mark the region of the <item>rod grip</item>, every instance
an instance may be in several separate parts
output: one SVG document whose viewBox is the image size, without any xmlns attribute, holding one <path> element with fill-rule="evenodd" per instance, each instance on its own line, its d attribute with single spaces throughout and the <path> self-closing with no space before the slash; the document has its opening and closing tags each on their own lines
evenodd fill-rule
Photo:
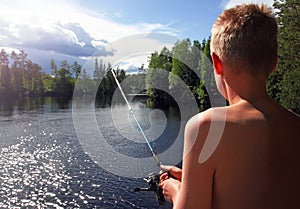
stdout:
<svg viewBox="0 0 300 209">
<path fill-rule="evenodd" d="M 161 163 L 162 164 L 159 159 L 157 155 L 153 152 L 152 153 L 152 154 L 157 166 L 160 167 Z"/>
</svg>

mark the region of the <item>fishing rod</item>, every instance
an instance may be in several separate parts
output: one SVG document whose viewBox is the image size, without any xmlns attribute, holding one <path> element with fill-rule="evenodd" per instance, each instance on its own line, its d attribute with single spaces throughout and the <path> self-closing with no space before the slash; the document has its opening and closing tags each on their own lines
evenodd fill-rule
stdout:
<svg viewBox="0 0 300 209">
<path fill-rule="evenodd" d="M 147 137 L 146 136 L 144 131 L 138 120 L 135 115 L 130 104 L 125 95 L 121 86 L 113 69 L 111 69 L 112 74 L 119 89 L 124 99 L 127 104 L 129 111 L 133 117 L 139 129 L 143 136 L 143 137 L 147 144 L 152 154 L 153 158 L 156 163 L 157 166 L 160 167 L 161 163 L 158 157 L 155 153 Z"/>
<path fill-rule="evenodd" d="M 164 196 L 162 192 L 162 188 L 159 186 L 160 182 L 160 174 L 150 173 L 144 180 L 148 183 L 148 187 L 146 188 L 135 188 L 134 190 L 135 192 L 144 191 L 151 191 L 155 192 L 156 198 L 157 201 L 159 205 L 163 205 L 165 201 L 165 200 Z M 144 131 L 133 111 L 131 106 L 125 95 L 121 86 L 113 69 L 111 69 L 112 74 L 119 89 L 124 99 L 127 104 L 129 111 L 133 117 L 149 148 L 152 154 L 153 158 L 156 163 L 156 164 L 159 168 L 162 163 L 161 163 L 158 157 L 155 153 L 149 141 L 146 136 Z"/>
</svg>

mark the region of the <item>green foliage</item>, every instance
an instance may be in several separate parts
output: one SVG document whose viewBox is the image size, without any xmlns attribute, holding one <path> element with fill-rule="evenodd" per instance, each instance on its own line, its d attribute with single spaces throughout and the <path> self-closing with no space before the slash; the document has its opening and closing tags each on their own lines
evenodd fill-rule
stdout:
<svg viewBox="0 0 300 209">
<path fill-rule="evenodd" d="M 181 89 L 176 89 L 176 86 L 178 86 L 179 79 L 178 81 L 177 77 L 182 78 L 185 83 L 190 86 L 190 82 L 191 78 L 189 75 L 191 70 L 188 64 L 189 64 L 191 53 L 190 48 L 191 48 L 191 44 L 189 39 L 187 39 L 180 42 L 176 43 L 173 49 L 172 70 L 170 76 L 169 75 L 170 90 L 179 90 Z"/>
<path fill-rule="evenodd" d="M 50 90 L 50 94 L 55 95 L 64 95 L 68 96 L 72 95 L 72 93 L 74 88 L 74 84 L 75 82 L 73 77 L 72 79 L 72 74 L 70 70 L 71 69 L 69 64 L 68 64 L 66 60 L 63 60 L 61 63 L 60 68 L 55 70 L 55 75 L 53 79 L 52 85 L 52 89 Z M 52 67 L 53 66 L 52 59 L 50 62 L 50 67 Z"/>
<path fill-rule="evenodd" d="M 93 89 L 94 89 L 96 84 L 95 83 L 92 79 L 89 78 L 85 69 L 83 69 L 81 73 L 80 71 L 80 77 L 75 71 L 76 81 L 76 93 L 81 94 L 88 94 Z M 81 65 L 80 68 L 81 70 Z"/>
<path fill-rule="evenodd" d="M 82 66 L 77 63 L 79 62 L 75 61 L 71 66 L 72 72 L 75 74 L 75 78 L 78 78 L 81 72 L 82 68 Z"/>
<path fill-rule="evenodd" d="M 2 48 L 0 55 L 1 72 L 0 73 L 0 94 L 4 94 L 11 95 L 13 94 L 18 95 L 39 95 L 44 92 L 44 88 L 42 78 L 42 70 L 40 66 L 34 63 L 27 58 L 27 54 L 21 50 L 18 54 L 13 51 L 10 56 Z"/>
<path fill-rule="evenodd" d="M 196 40 L 191 43 L 190 39 L 184 39 L 184 40 L 177 42 L 171 51 L 164 47 L 160 53 L 155 52 L 151 55 L 148 72 L 146 76 L 146 85 L 147 91 L 154 104 L 173 105 L 173 99 L 169 96 L 174 94 L 177 99 L 184 101 L 188 104 L 190 99 L 196 99 L 201 109 L 206 109 L 210 104 L 208 94 L 205 87 L 206 83 L 204 81 L 205 77 L 209 85 L 212 85 L 213 81 L 211 76 L 213 72 L 211 67 L 209 46 L 210 40 L 203 40 L 202 44 Z M 154 88 L 156 86 L 161 86 L 163 82 L 168 85 L 167 89 L 170 93 L 163 92 Z M 170 73 L 166 78 L 165 74 L 161 73 L 161 69 Z M 201 51 L 205 50 L 206 55 Z"/>
<path fill-rule="evenodd" d="M 210 103 L 208 102 L 209 100 L 208 94 L 205 87 L 204 82 L 203 80 L 200 80 L 200 84 L 194 88 L 194 93 L 196 97 L 198 100 L 199 108 L 202 110 L 204 110 L 208 108 Z"/>
<path fill-rule="evenodd" d="M 99 95 L 112 96 L 116 90 L 117 89 L 117 85 L 113 76 L 111 72 L 111 67 L 107 72 L 103 79 L 101 81 L 100 85 L 98 89 L 97 95 Z M 116 71 L 115 69 L 115 73 L 119 82 L 121 83 L 126 77 L 125 71 L 117 69 Z"/>
<path fill-rule="evenodd" d="M 201 79 L 198 86 L 196 87 L 195 92 L 199 102 L 200 108 L 204 110 L 210 107 L 210 99 L 208 94 L 207 89 L 211 89 L 209 90 L 212 91 L 217 88 L 216 87 L 214 79 L 214 74 L 212 66 L 212 62 L 210 54 L 210 36 L 208 40 L 204 39 L 202 42 L 201 49 L 201 53 L 199 61 L 200 77 Z M 216 91 L 212 93 L 215 95 L 219 92 Z"/>
<path fill-rule="evenodd" d="M 49 94 L 52 90 L 54 86 L 54 79 L 50 76 L 52 75 L 44 74 L 42 76 L 42 80 L 44 88 L 44 92 L 45 94 Z"/>
<path fill-rule="evenodd" d="M 0 93 L 9 94 L 9 93 L 13 93 L 12 82 L 12 76 L 8 66 L 2 65 L 1 66 L 1 78 L 0 83 L 1 81 L 0 88 L 1 86 L 1 91 Z"/>
<path fill-rule="evenodd" d="M 13 52 L 9 55 L 2 49 L 0 53 L 0 94 L 21 96 L 28 95 L 34 96 L 37 95 L 66 95 L 71 96 L 74 88 L 75 80 L 72 76 L 71 70 L 75 71 L 77 75 L 81 66 L 76 62 L 70 66 L 66 60 L 62 61 L 60 68 L 57 68 L 54 59 L 50 59 L 50 67 L 52 70 L 52 76 L 42 72 L 42 68 L 37 64 L 32 62 L 31 60 L 27 58 L 27 54 L 23 51 L 18 52 L 20 53 Z"/>
<path fill-rule="evenodd" d="M 300 66 L 299 52 L 300 46 L 300 30 L 299 7 L 299 0 L 284 0 L 286 1 L 275 0 L 274 5 L 276 9 L 277 13 L 277 21 L 279 26 L 278 31 L 278 51 L 279 55 L 277 68 L 273 74 L 269 79 L 268 92 L 276 101 L 280 102 L 283 106 L 296 112 L 300 114 L 300 97 L 299 90 L 300 72 L 299 74 Z"/>
<path fill-rule="evenodd" d="M 57 67 L 53 58 L 50 60 L 50 69 L 53 71 L 51 72 L 54 77 L 58 77 Z"/>
<path fill-rule="evenodd" d="M 300 81 L 300 71 L 298 70 L 294 70 L 292 71 L 284 74 L 283 79 L 281 83 L 282 84 L 281 89 L 281 95 L 280 101 L 282 105 L 298 113 L 300 113 Z"/>
<path fill-rule="evenodd" d="M 163 89 L 169 90 L 168 89 L 169 83 L 168 74 L 172 69 L 172 52 L 165 47 L 161 50 L 161 52 L 160 53 L 156 52 L 152 53 L 150 59 L 148 72 L 145 79 L 146 85 L 147 94 L 149 95 L 152 101 L 150 102 L 155 106 L 161 106 L 159 107 L 169 106 L 172 101 L 172 100 L 167 92 L 162 90 Z M 161 88 L 156 88 L 156 87 L 160 87 Z"/>
<path fill-rule="evenodd" d="M 138 94 L 143 93 L 146 88 L 145 86 L 146 74 L 142 73 L 138 73 L 140 74 L 134 74 L 126 76 L 126 79 L 123 79 L 123 81 L 121 84 L 122 87 L 126 93 L 134 94 Z"/>
<path fill-rule="evenodd" d="M 36 95 L 39 94 L 43 94 L 44 90 L 44 88 L 42 78 L 42 68 L 38 65 L 34 63 L 33 64 L 31 60 L 28 60 L 26 64 L 25 72 L 24 76 L 25 76 L 24 84 L 25 82 L 25 89 L 32 94 Z"/>
<path fill-rule="evenodd" d="M 151 102 L 154 107 L 158 106 L 161 107 L 169 106 L 172 104 L 172 100 L 167 92 L 168 88 L 168 75 L 163 69 L 155 68 L 149 68 L 148 73 L 146 76 L 146 85 L 147 93 L 150 97 L 152 102 Z"/>
<path fill-rule="evenodd" d="M 188 95 L 188 91 L 193 87 L 193 82 L 192 84 L 193 79 L 190 61 L 191 61 L 190 56 L 191 58 L 191 43 L 189 39 L 184 40 L 176 43 L 173 49 L 172 70 L 169 76 L 169 87 L 172 95 L 176 94 L 177 95 L 177 99 L 182 100 Z M 180 84 L 182 80 L 185 84 L 185 85 L 189 87 L 189 89 L 183 88 Z M 193 98 L 187 98 L 188 100 Z"/>
<path fill-rule="evenodd" d="M 106 68 L 105 63 L 104 65 L 102 60 L 98 61 L 97 57 L 95 60 L 95 64 L 93 78 L 99 80 L 101 80 L 104 76 L 106 73 L 106 72 L 110 70 L 110 65 L 108 66 L 109 68 Z"/>
</svg>

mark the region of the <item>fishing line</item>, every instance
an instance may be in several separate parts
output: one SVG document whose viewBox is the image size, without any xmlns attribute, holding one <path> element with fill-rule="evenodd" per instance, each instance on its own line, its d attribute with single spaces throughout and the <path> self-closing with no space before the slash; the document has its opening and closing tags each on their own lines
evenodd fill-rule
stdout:
<svg viewBox="0 0 300 209">
<path fill-rule="evenodd" d="M 143 129 L 134 113 L 130 104 L 125 95 L 121 86 L 113 69 L 111 69 L 112 74 L 119 89 L 124 99 L 127 104 L 129 111 L 133 117 L 139 129 L 151 152 L 155 162 L 156 162 L 157 166 L 160 167 L 161 163 L 158 157 L 155 153 L 148 139 L 145 134 Z"/>
</svg>

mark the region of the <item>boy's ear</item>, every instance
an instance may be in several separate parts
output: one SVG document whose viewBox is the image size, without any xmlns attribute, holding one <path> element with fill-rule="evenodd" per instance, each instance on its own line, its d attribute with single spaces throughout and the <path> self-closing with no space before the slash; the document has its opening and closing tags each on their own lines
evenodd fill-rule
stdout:
<svg viewBox="0 0 300 209">
<path fill-rule="evenodd" d="M 217 55 L 213 52 L 211 56 L 212 56 L 213 65 L 216 73 L 218 75 L 223 75 L 223 64 L 221 60 L 218 55 Z"/>
</svg>

